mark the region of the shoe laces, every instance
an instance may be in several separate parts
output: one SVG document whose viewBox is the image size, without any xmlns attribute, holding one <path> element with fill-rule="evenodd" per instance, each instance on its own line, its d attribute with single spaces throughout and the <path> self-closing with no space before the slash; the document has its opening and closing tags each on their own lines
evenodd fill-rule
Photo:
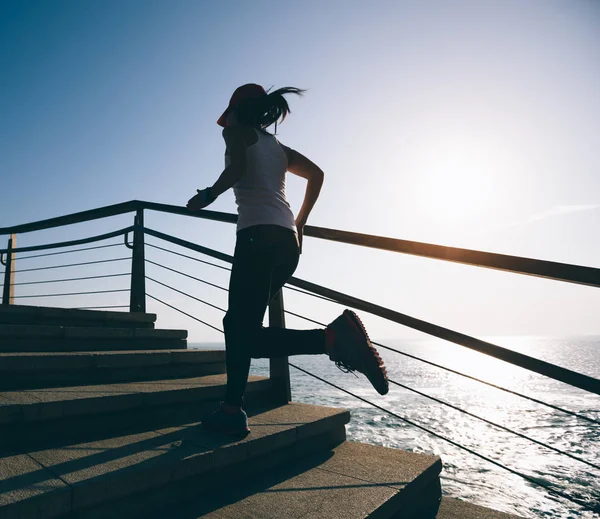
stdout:
<svg viewBox="0 0 600 519">
<path fill-rule="evenodd" d="M 335 361 L 335 364 L 338 369 L 344 373 L 349 373 L 353 374 L 356 378 L 360 378 L 356 374 L 355 372 L 356 370 L 352 368 L 347 364 L 343 361 Z"/>
</svg>

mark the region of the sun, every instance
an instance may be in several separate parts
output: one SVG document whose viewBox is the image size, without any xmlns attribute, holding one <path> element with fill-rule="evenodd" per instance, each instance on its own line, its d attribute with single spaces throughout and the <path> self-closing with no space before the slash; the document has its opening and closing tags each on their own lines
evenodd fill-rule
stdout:
<svg viewBox="0 0 600 519">
<path fill-rule="evenodd" d="M 434 221 L 452 224 L 469 221 L 477 218 L 485 211 L 493 197 L 493 188 L 490 173 L 486 174 L 486 168 L 478 158 L 465 153 L 445 153 L 428 159 L 420 168 L 419 179 L 417 188 L 417 202 L 422 212 Z"/>
</svg>

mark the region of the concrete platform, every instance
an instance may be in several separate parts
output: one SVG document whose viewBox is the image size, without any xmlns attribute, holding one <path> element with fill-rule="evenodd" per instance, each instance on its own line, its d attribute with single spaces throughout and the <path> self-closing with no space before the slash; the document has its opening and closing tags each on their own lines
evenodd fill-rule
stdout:
<svg viewBox="0 0 600 519">
<path fill-rule="evenodd" d="M 53 352 L 0 352 L 0 390 L 36 388 L 72 385 L 84 385 L 106 383 L 191 377 L 225 373 L 225 352 L 221 350 L 139 350 L 135 351 Z"/>
<path fill-rule="evenodd" d="M 85 310 L 19 305 L 0 305 L 0 324 L 54 325 L 67 326 L 94 326 L 123 327 L 152 328 L 156 319 L 156 314 L 92 310 Z"/>
<path fill-rule="evenodd" d="M 259 458 L 277 458 L 279 452 L 302 454 L 301 445 L 311 445 L 313 450 L 319 445 L 310 439 L 322 433 L 323 428 L 336 431 L 341 442 L 345 424 L 350 418 L 346 410 L 292 404 L 293 408 L 304 408 L 304 418 L 290 423 L 289 414 L 278 409 L 258 411 L 250 419 L 252 433 L 245 438 L 236 440 L 204 431 L 197 422 L 111 437 L 89 442 L 60 445 L 19 455 L 6 453 L 0 457 L 0 517 L 31 519 L 59 517 L 69 511 L 87 510 L 96 514 L 101 503 L 169 485 L 200 476 L 213 480 L 212 473 L 231 471 L 233 466 L 248 470 Z M 115 517 L 111 513 L 103 517 Z"/>
</svg>

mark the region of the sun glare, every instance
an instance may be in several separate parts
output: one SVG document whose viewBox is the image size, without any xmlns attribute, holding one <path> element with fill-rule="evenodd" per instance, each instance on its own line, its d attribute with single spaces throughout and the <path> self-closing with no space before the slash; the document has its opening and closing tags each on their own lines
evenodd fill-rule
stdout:
<svg viewBox="0 0 600 519">
<path fill-rule="evenodd" d="M 417 189 L 417 201 L 423 213 L 436 222 L 442 222 L 454 224 L 478 218 L 485 210 L 489 203 L 492 196 L 492 184 L 489 173 L 477 158 L 458 153 L 446 153 L 433 156 L 422 165 L 419 182 Z"/>
</svg>

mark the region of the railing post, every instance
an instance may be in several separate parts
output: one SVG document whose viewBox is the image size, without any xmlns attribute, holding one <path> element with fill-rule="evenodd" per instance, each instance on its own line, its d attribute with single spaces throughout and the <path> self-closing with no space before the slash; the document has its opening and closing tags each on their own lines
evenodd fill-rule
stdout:
<svg viewBox="0 0 600 519">
<path fill-rule="evenodd" d="M 274 403 L 280 404 L 284 404 L 291 401 L 291 390 L 289 370 L 288 357 L 270 358 L 270 376 L 273 386 L 273 391 Z M 285 321 L 283 295 L 283 291 L 281 289 L 273 298 L 269 305 L 269 326 L 285 328 Z"/>
<path fill-rule="evenodd" d="M 131 275 L 130 306 L 130 312 L 146 312 L 145 289 L 145 256 L 144 233 L 143 229 L 144 223 L 144 218 L 143 209 L 138 209 L 134 221 L 135 228 L 133 232 L 132 268 Z"/>
<path fill-rule="evenodd" d="M 5 305 L 14 304 L 14 255 L 12 251 L 16 246 L 16 234 L 12 234 L 8 241 L 5 267 L 4 280 L 2 304 Z"/>
</svg>

